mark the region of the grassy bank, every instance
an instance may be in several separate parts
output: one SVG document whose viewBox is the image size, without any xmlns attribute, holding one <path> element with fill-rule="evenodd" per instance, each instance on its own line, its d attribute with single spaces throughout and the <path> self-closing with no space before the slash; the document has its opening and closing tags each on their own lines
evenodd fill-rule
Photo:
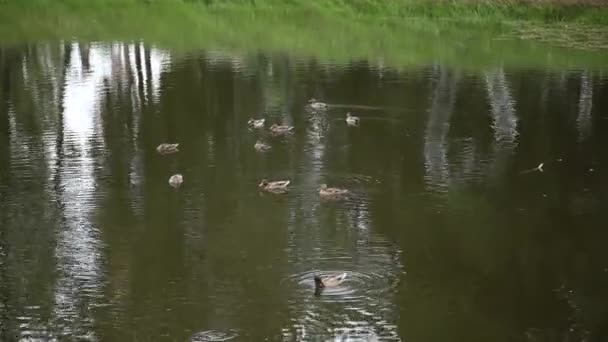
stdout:
<svg viewBox="0 0 608 342">
<path fill-rule="evenodd" d="M 294 0 L 290 1 L 276 0 L 260 0 L 256 1 L 244 0 L 227 1 L 223 0 L 210 0 L 211 7 L 224 8 L 240 8 L 244 6 L 269 9 L 284 8 L 306 8 L 317 13 L 335 14 L 358 17 L 410 18 L 449 19 L 472 21 L 496 22 L 522 20 L 550 23 L 559 22 L 571 22 L 608 25 L 608 6 L 587 6 L 573 5 L 567 0 L 531 1 L 527 3 L 523 1 L 497 0 L 492 1 L 476 0 L 457 0 L 453 1 L 441 0 L 360 0 L 347 1 L 343 0 Z M 592 3 L 595 0 L 583 0 Z"/>
<path fill-rule="evenodd" d="M 415 9 L 423 10 L 417 1 L 413 7 L 398 7 L 409 2 L 404 0 L 386 1 L 386 7 L 379 8 L 380 0 L 344 0 L 344 6 L 338 6 L 342 0 L 257 0 L 213 1 L 208 5 L 198 1 L 185 3 L 179 0 L 93 0 L 32 0 L 26 1 L 0 0 L 0 42 L 7 44 L 66 39 L 144 41 L 176 50 L 223 49 L 241 52 L 262 51 L 277 51 L 329 60 L 343 61 L 353 59 L 382 59 L 387 65 L 400 66 L 440 63 L 469 68 L 485 68 L 500 65 L 529 67 L 572 68 L 582 67 L 605 68 L 607 63 L 603 46 L 608 40 L 606 31 L 590 25 L 596 45 L 597 51 L 576 50 L 517 38 L 525 34 L 535 34 L 534 39 L 544 38 L 550 32 L 558 32 L 556 38 L 563 39 L 563 32 L 576 32 L 577 36 L 565 42 L 586 42 L 592 40 L 580 38 L 587 30 L 586 22 L 591 19 L 584 8 L 568 22 L 571 29 L 563 30 L 563 23 L 538 9 L 536 21 L 504 21 L 497 18 L 518 12 L 494 12 L 493 16 L 486 16 L 472 10 L 475 6 L 436 4 L 428 7 L 427 13 L 414 17 Z M 455 21 L 458 8 L 468 8 L 468 20 Z M 541 18 L 553 18 L 550 24 L 540 24 Z M 449 11 L 441 12 L 442 6 L 451 6 Z M 438 13 L 446 14 L 438 19 Z"/>
<path fill-rule="evenodd" d="M 204 6 L 211 9 L 248 9 L 282 11 L 305 11 L 319 15 L 338 15 L 350 17 L 417 18 L 449 19 L 498 22 L 523 20 L 549 23 L 562 22 L 570 22 L 608 25 L 608 4 L 603 0 L 91 0 L 87 1 L 77 0 L 0 0 L 0 3 L 19 3 L 27 7 L 34 6 L 64 5 L 70 7 L 100 7 L 134 5 L 139 4 L 177 6 L 185 4 Z"/>
</svg>

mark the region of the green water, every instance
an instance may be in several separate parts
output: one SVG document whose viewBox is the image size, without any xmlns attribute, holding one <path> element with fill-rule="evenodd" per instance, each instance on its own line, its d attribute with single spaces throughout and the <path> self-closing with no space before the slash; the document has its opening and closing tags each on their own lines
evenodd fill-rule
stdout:
<svg viewBox="0 0 608 342">
<path fill-rule="evenodd" d="M 608 135 L 608 83 L 604 55 L 525 42 L 489 38 L 454 41 L 459 51 L 421 34 L 407 41 L 436 46 L 407 60 L 408 49 L 374 50 L 345 29 L 336 36 L 350 37 L 353 49 L 343 50 L 345 40 L 319 38 L 319 50 L 297 42 L 226 39 L 175 46 L 149 36 L 144 42 L 132 42 L 128 31 L 112 37 L 57 40 L 55 36 L 2 37 L 0 48 L 0 341 L 327 341 L 602 341 L 608 338 L 608 253 L 605 247 L 608 194 Z M 339 286 L 314 295 L 313 276 L 346 272 L 347 280 Z M 287 195 L 262 194 L 257 186 L 262 178 L 292 180 Z M 321 183 L 350 189 L 350 195 L 336 202 L 321 199 L 318 190 Z M 273 123 L 294 125 L 293 135 L 273 137 L 267 129 Z M 179 153 L 163 156 L 155 151 L 158 143 L 180 142 Z M 327 111 L 313 111 L 306 105 L 311 97 L 329 103 Z M 255 130 L 247 127 L 249 117 L 266 118 L 266 129 Z M 185 183 L 176 190 L 168 185 L 169 176 L 181 172 Z M 349 127 L 344 120 L 347 110 L 361 117 L 359 127 Z M 258 139 L 272 146 L 271 152 L 259 153 L 253 147 Z M 465 51 L 487 51 L 469 60 Z"/>
</svg>

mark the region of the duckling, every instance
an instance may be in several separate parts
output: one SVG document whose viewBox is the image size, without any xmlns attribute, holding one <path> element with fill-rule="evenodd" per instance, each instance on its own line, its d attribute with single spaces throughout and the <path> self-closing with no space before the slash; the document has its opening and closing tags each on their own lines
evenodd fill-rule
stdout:
<svg viewBox="0 0 608 342">
<path fill-rule="evenodd" d="M 328 187 L 326 184 L 322 184 L 320 187 L 319 193 L 321 197 L 330 198 L 338 198 L 342 196 L 347 194 L 349 192 L 347 189 L 333 188 Z"/>
<path fill-rule="evenodd" d="M 179 152 L 178 148 L 179 144 L 179 143 L 172 144 L 166 143 L 161 143 L 156 149 L 158 153 L 165 155 L 165 154 L 169 154 Z"/>
<path fill-rule="evenodd" d="M 264 127 L 265 120 L 264 118 L 255 120 L 257 119 L 250 118 L 248 121 L 248 125 L 253 128 L 259 129 Z"/>
<path fill-rule="evenodd" d="M 183 176 L 180 174 L 174 174 L 176 175 L 172 175 L 169 179 L 169 185 L 173 187 L 173 188 L 177 188 L 180 187 L 183 182 Z"/>
<path fill-rule="evenodd" d="M 293 126 L 281 125 L 274 124 L 270 127 L 270 131 L 275 135 L 284 135 L 292 132 L 294 128 Z"/>
<path fill-rule="evenodd" d="M 312 97 L 309 101 L 309 106 L 311 109 L 319 111 L 327 109 L 328 105 L 326 103 L 320 102 L 313 98 Z"/>
<path fill-rule="evenodd" d="M 266 179 L 262 179 L 262 180 L 258 186 L 260 189 L 268 192 L 281 194 L 287 192 L 287 187 L 290 183 L 290 180 L 274 181 L 269 181 Z"/>
<path fill-rule="evenodd" d="M 336 287 L 343 283 L 347 277 L 347 273 L 341 273 L 343 274 L 332 275 L 324 277 L 314 276 L 315 290 L 315 294 L 320 294 L 321 291 L 326 288 Z"/>
<path fill-rule="evenodd" d="M 259 152 L 266 152 L 273 148 L 269 145 L 259 140 L 254 144 L 254 146 L 255 150 Z"/>
<path fill-rule="evenodd" d="M 355 116 L 354 116 L 349 112 L 347 112 L 346 115 L 346 123 L 350 126 L 358 126 L 360 121 L 359 117 Z"/>
</svg>

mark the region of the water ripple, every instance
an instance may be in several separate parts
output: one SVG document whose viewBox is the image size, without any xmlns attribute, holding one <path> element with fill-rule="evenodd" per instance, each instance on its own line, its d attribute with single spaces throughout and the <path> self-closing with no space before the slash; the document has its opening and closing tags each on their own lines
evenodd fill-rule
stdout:
<svg viewBox="0 0 608 342">
<path fill-rule="evenodd" d="M 324 277 L 338 274 L 347 273 L 347 278 L 343 283 L 336 287 L 324 289 L 321 296 L 324 301 L 354 301 L 363 300 L 367 297 L 362 294 L 371 288 L 369 284 L 373 283 L 374 278 L 379 276 L 374 274 L 366 274 L 343 270 L 334 270 L 328 271 L 312 270 L 290 276 L 284 279 L 281 283 L 291 283 L 299 288 L 294 291 L 301 292 L 303 296 L 307 290 L 310 293 L 314 292 L 314 276 Z"/>
<path fill-rule="evenodd" d="M 238 336 L 238 332 L 235 330 L 222 331 L 214 330 L 208 330 L 204 331 L 198 332 L 191 337 L 190 342 L 197 342 L 228 341 L 233 339 Z"/>
<path fill-rule="evenodd" d="M 399 263 L 399 252 L 390 242 L 365 232 L 352 241 L 353 249 L 336 248 L 328 242 L 315 241 L 321 244 L 306 254 L 295 246 L 291 247 L 288 252 L 292 257 L 291 261 L 295 266 L 305 267 L 309 265 L 316 265 L 316 269 L 307 269 L 290 275 L 282 279 L 281 284 L 290 294 L 288 304 L 292 319 L 283 330 L 283 337 L 287 340 L 363 341 L 376 340 L 399 340 L 395 323 L 396 315 L 396 308 L 393 303 L 393 298 L 402 269 Z M 342 273 L 347 273 L 346 280 L 337 287 L 324 289 L 319 295 L 315 295 L 314 276 L 322 277 Z M 363 238 L 366 243 L 358 243 Z"/>
</svg>

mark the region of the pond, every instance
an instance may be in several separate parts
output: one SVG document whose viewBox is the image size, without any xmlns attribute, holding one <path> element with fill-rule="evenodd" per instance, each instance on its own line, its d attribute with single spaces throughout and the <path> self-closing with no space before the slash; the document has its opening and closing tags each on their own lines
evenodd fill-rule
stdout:
<svg viewBox="0 0 608 342">
<path fill-rule="evenodd" d="M 66 40 L 0 45 L 0 341 L 88 340 L 93 341 L 402 341 L 597 341 L 608 336 L 608 258 L 606 220 L 608 197 L 608 111 L 608 78 L 605 68 L 578 63 L 576 68 L 489 62 L 480 69 L 441 63 L 442 57 L 401 67 L 385 65 L 382 59 L 357 57 L 339 61 L 277 50 L 237 52 L 211 48 L 174 51 L 147 42 Z M 347 273 L 344 282 L 315 295 L 313 277 Z M 262 179 L 291 181 L 286 194 L 263 193 L 257 186 Z M 347 196 L 327 200 L 318 194 L 323 183 L 350 190 Z M 162 156 L 156 149 L 160 143 L 179 143 L 179 152 Z M 271 135 L 268 127 L 276 123 L 295 127 L 288 135 Z M 175 189 L 167 183 L 171 174 L 183 174 L 183 184 Z M 265 119 L 264 129 L 248 127 L 249 118 Z M 327 109 L 310 109 L 311 97 L 328 104 Z M 347 111 L 359 117 L 359 125 L 349 126 L 345 120 Z M 259 140 L 272 147 L 261 153 L 253 146 Z"/>
</svg>

